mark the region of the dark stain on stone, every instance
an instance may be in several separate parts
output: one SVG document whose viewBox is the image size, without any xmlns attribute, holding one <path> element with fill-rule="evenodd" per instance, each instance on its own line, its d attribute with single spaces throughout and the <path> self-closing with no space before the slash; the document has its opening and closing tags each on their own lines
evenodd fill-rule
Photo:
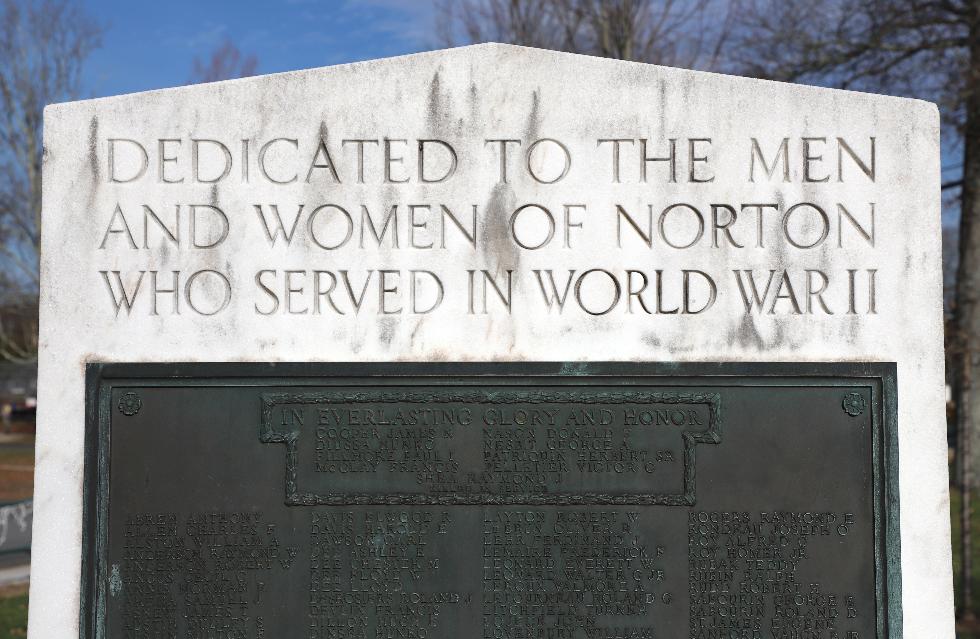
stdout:
<svg viewBox="0 0 980 639">
<path fill-rule="evenodd" d="M 93 179 L 93 184 L 98 183 L 100 176 L 98 157 L 98 131 L 99 125 L 98 116 L 93 115 L 90 120 L 89 126 L 88 147 L 88 158 Z"/>
<path fill-rule="evenodd" d="M 739 324 L 729 335 L 729 340 L 738 344 L 743 347 L 753 347 L 757 350 L 761 350 L 765 347 L 765 343 L 750 315 L 744 314 Z"/>
<path fill-rule="evenodd" d="M 397 320 L 394 318 L 381 318 L 379 321 L 379 339 L 386 347 L 390 347 L 394 339 L 396 331 L 396 324 Z"/>
<path fill-rule="evenodd" d="M 470 80 L 467 96 L 468 120 L 472 126 L 476 126 L 481 123 L 480 110 L 480 100 L 479 89 L 475 81 Z M 467 129 L 465 121 L 459 132 L 460 135 L 466 135 Z M 474 71 L 471 68 L 470 73 L 472 79 Z"/>
<path fill-rule="evenodd" d="M 661 79 L 658 84 L 658 118 L 661 131 L 665 134 L 667 133 L 667 122 L 666 118 L 667 114 L 667 84 L 665 80 Z"/>
<path fill-rule="evenodd" d="M 410 334 L 410 346 L 414 347 L 417 344 L 415 344 L 417 336 L 425 320 L 425 317 L 421 317 L 416 323 Z"/>
<path fill-rule="evenodd" d="M 775 329 L 775 333 L 774 337 L 767 346 L 767 349 L 776 349 L 784 346 L 792 350 L 799 348 L 806 340 L 792 339 L 787 330 L 786 322 L 777 322 Z M 805 337 L 805 333 L 800 335 Z"/>
<path fill-rule="evenodd" d="M 509 228 L 509 214 L 513 207 L 514 197 L 513 190 L 509 184 L 499 183 L 492 190 L 486 209 L 485 221 L 482 231 L 482 249 L 489 269 L 498 269 L 502 271 L 510 269 L 517 270 L 521 257 L 518 248 L 511 238 Z M 490 262 L 491 256 L 497 258 L 495 264 Z"/>
<path fill-rule="evenodd" d="M 318 130 L 319 140 L 329 149 L 328 145 L 329 139 L 329 130 L 327 124 L 322 119 L 319 124 Z M 318 156 L 318 153 L 314 154 Z"/>
<path fill-rule="evenodd" d="M 218 187 L 217 182 L 211 185 L 209 193 L 209 202 L 211 206 L 218 207 Z"/>
<path fill-rule="evenodd" d="M 170 243 L 165 240 L 160 243 L 159 247 L 160 255 L 160 262 L 164 264 L 168 262 L 170 258 Z M 179 233 L 179 227 L 176 232 Z"/>
<path fill-rule="evenodd" d="M 529 142 L 533 141 L 537 139 L 540 131 L 541 120 L 540 109 L 540 90 L 535 90 L 532 94 L 532 103 L 524 138 Z"/>
<path fill-rule="evenodd" d="M 434 75 L 430 83 L 427 105 L 427 124 L 429 129 L 433 132 L 441 130 L 444 124 L 448 110 L 443 103 L 444 102 L 441 90 L 441 82 L 438 70 Z"/>
<path fill-rule="evenodd" d="M 356 355 L 362 350 L 364 343 L 363 338 L 359 337 L 356 337 L 352 339 L 350 344 L 351 352 Z"/>
</svg>

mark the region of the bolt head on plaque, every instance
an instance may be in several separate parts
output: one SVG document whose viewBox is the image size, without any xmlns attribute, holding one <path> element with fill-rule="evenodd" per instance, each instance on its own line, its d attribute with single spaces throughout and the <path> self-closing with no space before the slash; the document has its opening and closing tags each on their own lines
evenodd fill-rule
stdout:
<svg viewBox="0 0 980 639">
<path fill-rule="evenodd" d="M 122 395 L 118 403 L 118 408 L 121 413 L 127 416 L 134 416 L 139 412 L 142 406 L 141 400 L 138 394 L 134 392 L 127 392 Z"/>
<path fill-rule="evenodd" d="M 855 392 L 851 392 L 844 395 L 842 402 L 842 408 L 847 414 L 853 417 L 861 416 L 866 408 L 866 402 L 864 398 L 860 393 Z"/>
</svg>

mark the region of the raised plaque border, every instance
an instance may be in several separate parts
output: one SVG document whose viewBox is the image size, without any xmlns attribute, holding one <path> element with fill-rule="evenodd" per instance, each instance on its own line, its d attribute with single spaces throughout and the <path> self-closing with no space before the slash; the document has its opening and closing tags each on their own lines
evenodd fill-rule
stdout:
<svg viewBox="0 0 980 639">
<path fill-rule="evenodd" d="M 89 362 L 86 366 L 85 435 L 83 494 L 83 525 L 79 633 L 80 639 L 103 639 L 105 635 L 105 613 L 110 575 L 106 563 L 111 400 L 113 388 L 211 386 L 326 386 L 356 382 L 362 385 L 431 385 L 441 380 L 459 384 L 518 383 L 523 387 L 536 380 L 549 385 L 583 385 L 583 378 L 589 378 L 597 385 L 711 386 L 717 384 L 763 386 L 822 386 L 871 389 L 872 453 L 877 628 L 876 639 L 903 639 L 902 620 L 901 554 L 896 363 L 777 363 L 693 362 L 689 363 L 595 362 L 546 363 L 539 362 L 393 363 L 111 363 Z"/>
<path fill-rule="evenodd" d="M 717 444 L 721 442 L 721 395 L 716 393 L 692 393 L 636 391 L 598 392 L 585 389 L 573 391 L 538 391 L 529 389 L 508 391 L 462 390 L 448 388 L 443 391 L 429 391 L 420 393 L 375 391 L 365 392 L 298 393 L 265 393 L 262 397 L 262 424 L 260 440 L 264 443 L 282 443 L 286 448 L 285 504 L 292 505 L 577 505 L 695 506 L 696 502 L 696 444 Z M 461 495 L 429 495 L 422 493 L 329 493 L 323 494 L 300 491 L 297 467 L 297 441 L 293 433 L 275 429 L 271 419 L 272 410 L 276 405 L 350 403 L 380 403 L 425 403 L 429 402 L 527 404 L 559 403 L 610 404 L 619 403 L 704 405 L 708 407 L 708 427 L 704 430 L 686 430 L 681 433 L 684 445 L 682 493 L 626 493 L 622 494 L 592 493 L 571 494 L 567 493 L 509 494 L 476 493 Z"/>
</svg>

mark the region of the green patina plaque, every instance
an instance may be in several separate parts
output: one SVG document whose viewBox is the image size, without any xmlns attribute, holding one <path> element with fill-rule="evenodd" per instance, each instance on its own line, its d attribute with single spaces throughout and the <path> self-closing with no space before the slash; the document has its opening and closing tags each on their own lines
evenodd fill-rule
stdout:
<svg viewBox="0 0 980 639">
<path fill-rule="evenodd" d="M 580 364 L 96 364 L 89 368 L 82 638 L 306 639 L 793 639 L 901 638 L 900 582 L 894 364 Z"/>
</svg>

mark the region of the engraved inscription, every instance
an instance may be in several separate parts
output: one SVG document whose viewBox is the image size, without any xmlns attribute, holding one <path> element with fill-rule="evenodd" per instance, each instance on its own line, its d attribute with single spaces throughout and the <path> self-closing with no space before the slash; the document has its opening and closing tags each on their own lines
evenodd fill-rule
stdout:
<svg viewBox="0 0 980 639">
<path fill-rule="evenodd" d="M 287 504 L 352 504 L 356 503 L 475 504 L 638 504 L 691 505 L 695 504 L 696 444 L 721 442 L 721 403 L 718 394 L 607 391 L 525 390 L 449 390 L 439 393 L 355 391 L 326 394 L 270 394 L 263 396 L 263 442 L 287 445 Z"/>
<path fill-rule="evenodd" d="M 154 184 L 152 198 L 139 188 L 117 190 L 94 211 L 99 231 L 91 245 L 99 266 L 88 276 L 103 293 L 99 311 L 120 320 L 188 315 L 219 321 L 230 312 L 246 312 L 261 318 L 300 315 L 443 316 L 554 312 L 562 325 L 594 316 L 671 315 L 672 325 L 703 313 L 724 324 L 751 315 L 755 323 L 770 325 L 776 316 L 813 315 L 832 325 L 847 322 L 847 316 L 886 313 L 889 301 L 875 262 L 881 213 L 876 188 L 890 164 L 879 162 L 881 141 L 871 131 L 844 136 L 792 137 L 787 130 L 764 136 L 709 136 L 679 123 L 670 138 L 640 123 L 598 136 L 555 132 L 556 137 L 528 137 L 515 131 L 486 134 L 481 121 L 443 139 L 395 127 L 356 134 L 319 123 L 319 135 L 303 131 L 242 131 L 228 136 L 193 131 L 180 138 L 113 132 L 91 142 L 107 185 L 139 187 Z M 249 246 L 267 256 L 261 260 L 201 269 L 200 257 L 225 255 L 232 246 Z M 785 252 L 822 252 L 835 257 L 818 268 L 786 267 Z M 646 255 L 688 257 L 701 268 L 648 269 Z M 218 186 L 253 185 L 267 190 L 263 198 L 217 197 Z M 425 256 L 425 269 L 393 268 L 392 257 Z M 514 194 L 505 202 L 487 202 L 466 194 L 501 190 Z M 206 204 L 189 188 L 208 184 L 214 194 Z M 489 252 L 503 261 L 489 272 L 480 256 Z M 283 262 L 281 250 L 306 256 L 303 261 Z M 716 188 L 717 192 L 667 188 L 675 185 Z M 613 268 L 592 255 L 616 256 Z M 346 268 L 324 268 L 332 255 Z M 529 269 L 521 255 L 538 257 Z M 855 262 L 854 249 L 872 263 Z M 856 197 L 855 185 L 872 195 Z M 804 199 L 794 185 L 807 185 Z M 717 261 L 720 250 L 734 259 Z"/>
</svg>

